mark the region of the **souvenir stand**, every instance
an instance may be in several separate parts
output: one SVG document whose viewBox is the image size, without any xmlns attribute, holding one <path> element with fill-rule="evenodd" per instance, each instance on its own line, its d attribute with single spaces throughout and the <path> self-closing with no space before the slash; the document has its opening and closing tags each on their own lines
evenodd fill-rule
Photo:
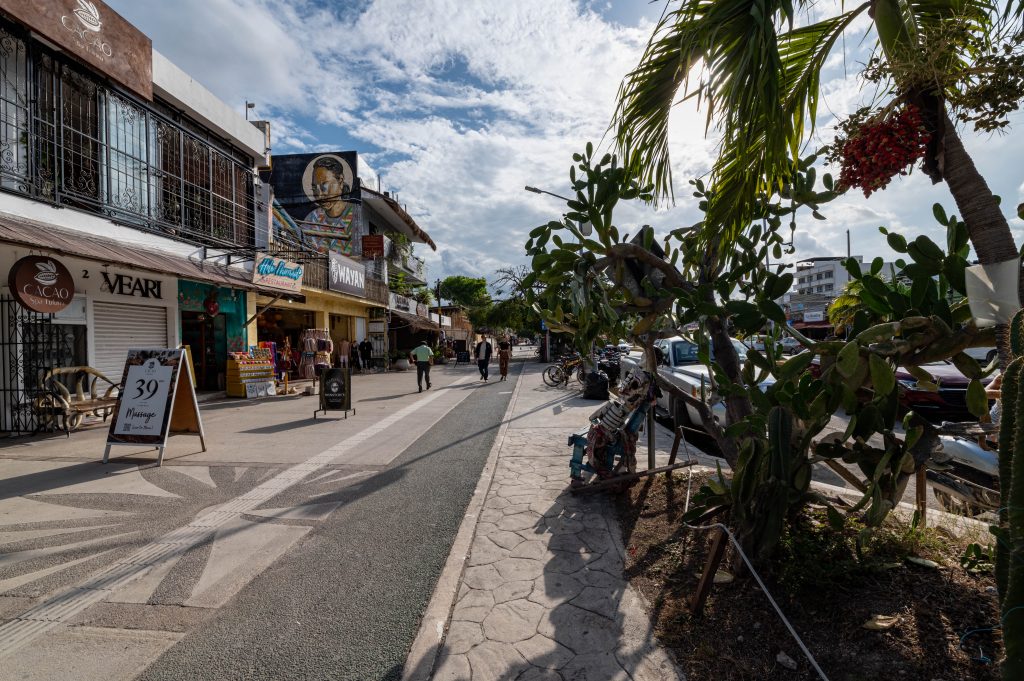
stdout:
<svg viewBox="0 0 1024 681">
<path fill-rule="evenodd" d="M 301 348 L 301 357 L 299 367 L 299 378 L 313 379 L 325 369 L 331 367 L 331 356 L 333 352 L 333 342 L 327 329 L 309 329 L 303 332 L 300 342 Z"/>
<path fill-rule="evenodd" d="M 269 348 L 254 348 L 252 353 L 230 353 L 227 364 L 227 381 L 226 392 L 229 397 L 263 397 L 276 394 L 275 375 L 275 368 L 272 352 Z"/>
</svg>

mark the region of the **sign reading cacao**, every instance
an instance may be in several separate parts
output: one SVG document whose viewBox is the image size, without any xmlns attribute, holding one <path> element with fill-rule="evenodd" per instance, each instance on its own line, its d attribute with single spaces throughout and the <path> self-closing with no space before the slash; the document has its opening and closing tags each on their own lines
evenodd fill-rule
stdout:
<svg viewBox="0 0 1024 681">
<path fill-rule="evenodd" d="M 100 0 L 0 0 L 0 9 L 23 23 L 36 32 L 145 99 L 152 102 L 152 45 L 150 39 Z"/>
<path fill-rule="evenodd" d="M 74 279 L 68 269 L 59 261 L 49 256 L 27 256 L 16 261 L 9 272 L 8 283 L 11 293 L 20 304 L 26 308 L 41 313 L 57 313 L 68 307 L 72 301 L 75 293 Z"/>
</svg>

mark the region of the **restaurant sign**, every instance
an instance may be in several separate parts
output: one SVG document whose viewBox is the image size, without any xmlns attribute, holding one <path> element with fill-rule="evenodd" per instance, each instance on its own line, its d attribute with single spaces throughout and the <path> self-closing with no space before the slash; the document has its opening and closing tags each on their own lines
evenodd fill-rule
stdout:
<svg viewBox="0 0 1024 681">
<path fill-rule="evenodd" d="M 145 99 L 152 102 L 152 44 L 149 38 L 100 0 L 0 0 L 0 9 L 25 24 L 34 31 Z"/>
<path fill-rule="evenodd" d="M 362 256 L 369 258 L 381 257 L 385 256 L 385 237 L 378 234 L 376 235 L 362 235 Z"/>
<path fill-rule="evenodd" d="M 329 255 L 329 290 L 365 297 L 365 266 L 361 263 L 352 260 L 335 252 L 331 251 Z"/>
<path fill-rule="evenodd" d="M 303 265 L 267 255 L 258 254 L 254 262 L 252 283 L 260 287 L 296 293 L 301 292 L 303 276 Z"/>
<path fill-rule="evenodd" d="M 9 272 L 8 285 L 11 293 L 23 307 L 41 313 L 57 313 L 68 307 L 74 298 L 75 288 L 74 280 L 69 270 L 58 260 L 49 256 L 26 256 L 16 261 Z"/>
</svg>

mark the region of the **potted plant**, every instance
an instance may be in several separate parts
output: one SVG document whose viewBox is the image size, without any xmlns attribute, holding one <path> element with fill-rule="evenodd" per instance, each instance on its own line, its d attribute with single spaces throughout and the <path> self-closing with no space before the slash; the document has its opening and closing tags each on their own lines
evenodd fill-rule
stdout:
<svg viewBox="0 0 1024 681">
<path fill-rule="evenodd" d="M 446 364 L 447 360 L 444 348 L 440 347 L 436 347 L 434 351 L 434 364 Z"/>
<path fill-rule="evenodd" d="M 410 363 L 408 358 L 409 354 L 409 351 L 401 351 L 395 350 L 391 352 L 392 368 L 399 371 L 407 371 L 410 367 Z"/>
</svg>

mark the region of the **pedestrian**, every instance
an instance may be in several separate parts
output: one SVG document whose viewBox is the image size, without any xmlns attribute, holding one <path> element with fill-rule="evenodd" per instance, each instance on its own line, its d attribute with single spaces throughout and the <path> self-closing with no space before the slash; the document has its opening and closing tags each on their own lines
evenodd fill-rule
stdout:
<svg viewBox="0 0 1024 681">
<path fill-rule="evenodd" d="M 420 345 L 410 352 L 410 359 L 415 362 L 417 370 L 417 381 L 419 392 L 423 392 L 423 382 L 425 377 L 427 390 L 431 388 L 430 375 L 430 368 L 433 358 L 433 350 L 427 345 L 426 340 L 422 340 Z"/>
<path fill-rule="evenodd" d="M 486 335 L 482 335 L 481 340 L 476 346 L 474 352 L 474 356 L 476 360 L 480 374 L 481 380 L 488 381 L 489 376 L 488 371 L 488 367 L 493 351 L 492 345 L 487 339 Z"/>
<path fill-rule="evenodd" d="M 359 351 L 359 347 L 358 343 L 352 343 L 350 351 L 350 363 L 352 368 L 360 373 L 362 373 Z"/>
<path fill-rule="evenodd" d="M 510 358 L 512 353 L 511 348 L 511 344 L 506 337 L 501 340 L 498 345 L 499 351 L 498 349 L 500 377 L 500 381 L 506 381 L 509 367 Z"/>
<path fill-rule="evenodd" d="M 368 338 L 369 337 L 364 337 L 363 341 L 359 343 L 359 353 L 362 361 L 362 365 L 364 369 L 370 368 L 372 365 L 372 345 Z"/>
</svg>

